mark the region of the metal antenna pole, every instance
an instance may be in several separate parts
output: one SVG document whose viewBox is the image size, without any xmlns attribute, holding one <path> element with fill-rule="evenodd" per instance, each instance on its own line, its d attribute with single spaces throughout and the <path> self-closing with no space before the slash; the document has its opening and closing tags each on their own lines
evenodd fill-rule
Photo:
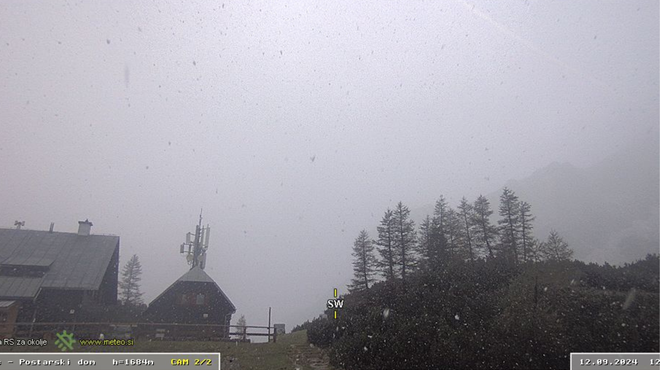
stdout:
<svg viewBox="0 0 660 370">
<path fill-rule="evenodd" d="M 202 214 L 203 208 L 200 212 L 200 216 L 199 223 L 196 227 L 195 239 L 194 243 L 193 260 L 192 267 L 190 268 L 193 268 L 200 265 L 201 245 L 200 247 L 201 240 L 202 226 L 201 228 L 202 222 Z"/>
</svg>

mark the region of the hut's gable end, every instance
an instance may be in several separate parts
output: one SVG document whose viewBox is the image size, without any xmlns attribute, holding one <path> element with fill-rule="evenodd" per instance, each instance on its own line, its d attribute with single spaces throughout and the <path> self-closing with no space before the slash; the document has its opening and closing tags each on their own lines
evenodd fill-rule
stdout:
<svg viewBox="0 0 660 370">
<path fill-rule="evenodd" d="M 151 321 L 156 322 L 202 324 L 225 324 L 227 315 L 231 315 L 235 310 L 232 305 L 219 290 L 215 283 L 208 283 L 177 281 L 155 300 L 149 306 L 144 315 L 145 319 Z"/>
</svg>

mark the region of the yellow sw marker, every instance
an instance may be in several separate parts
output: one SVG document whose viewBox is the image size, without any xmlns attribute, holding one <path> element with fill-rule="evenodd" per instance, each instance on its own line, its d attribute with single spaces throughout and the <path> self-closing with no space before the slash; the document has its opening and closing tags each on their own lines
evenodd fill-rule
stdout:
<svg viewBox="0 0 660 370">
<path fill-rule="evenodd" d="M 334 318 L 337 319 L 337 312 L 335 309 L 334 314 Z"/>
<path fill-rule="evenodd" d="M 337 298 L 337 288 L 334 288 L 334 297 Z"/>
</svg>

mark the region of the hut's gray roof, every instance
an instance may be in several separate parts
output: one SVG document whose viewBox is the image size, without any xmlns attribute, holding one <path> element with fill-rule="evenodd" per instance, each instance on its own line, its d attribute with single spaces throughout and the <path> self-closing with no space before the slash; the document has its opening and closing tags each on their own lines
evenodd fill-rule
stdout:
<svg viewBox="0 0 660 370">
<path fill-rule="evenodd" d="M 0 276 L 0 296 L 4 299 L 10 298 L 15 299 L 27 299 L 36 297 L 41 287 L 44 278 L 21 277 L 9 276 Z"/>
<path fill-rule="evenodd" d="M 10 301 L 0 301 L 0 308 L 6 308 L 10 307 L 16 303 L 16 301 L 12 301 L 14 300 Z"/>
<path fill-rule="evenodd" d="M 199 282 L 210 283 L 215 283 L 215 281 L 205 272 L 200 267 L 196 266 L 180 277 L 177 281 Z"/>
<path fill-rule="evenodd" d="M 95 290 L 99 288 L 112 257 L 118 247 L 119 241 L 119 236 L 93 235 L 79 235 L 75 233 L 68 233 L 18 229 L 0 229 L 0 299 L 23 299 L 36 297 L 40 289 L 46 288 L 59 289 Z M 14 269 L 31 269 L 42 273 L 30 276 L 23 274 L 14 275 L 6 272 Z"/>
</svg>

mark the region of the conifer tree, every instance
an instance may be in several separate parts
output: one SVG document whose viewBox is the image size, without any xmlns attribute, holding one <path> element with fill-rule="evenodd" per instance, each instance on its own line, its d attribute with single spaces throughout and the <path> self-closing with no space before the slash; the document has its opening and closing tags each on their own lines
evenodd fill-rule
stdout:
<svg viewBox="0 0 660 370">
<path fill-rule="evenodd" d="M 518 263 L 519 258 L 520 222 L 520 203 L 517 197 L 513 191 L 505 187 L 500 198 L 499 214 L 501 218 L 498 222 L 500 229 L 501 252 L 514 263 Z"/>
<path fill-rule="evenodd" d="M 447 216 L 448 206 L 444 196 L 441 195 L 435 204 L 434 209 L 434 217 L 437 221 L 437 225 L 440 231 L 444 233 L 447 220 Z"/>
<path fill-rule="evenodd" d="M 396 265 L 397 257 L 394 248 L 394 229 L 393 210 L 387 209 L 377 229 L 378 233 L 378 239 L 376 242 L 377 248 L 381 258 L 377 263 L 377 265 L 386 280 L 394 280 L 397 276 Z"/>
<path fill-rule="evenodd" d="M 362 230 L 359 234 L 354 243 L 352 256 L 354 257 L 353 264 L 354 277 L 349 288 L 353 292 L 363 290 L 368 290 L 371 284 L 375 281 L 376 263 L 376 258 L 374 255 L 374 247 L 366 230 Z"/>
<path fill-rule="evenodd" d="M 475 254 L 473 249 L 472 232 L 471 232 L 473 227 L 471 222 L 473 218 L 472 213 L 472 206 L 470 205 L 465 197 L 463 197 L 458 207 L 458 212 L 460 220 L 461 228 L 461 245 L 470 262 L 474 262 L 475 258 Z"/>
<path fill-rule="evenodd" d="M 490 217 L 494 211 L 490 208 L 490 204 L 486 197 L 480 195 L 474 203 L 473 208 L 473 224 L 475 225 L 474 234 L 476 243 L 480 244 L 483 250 L 484 248 L 489 258 L 494 258 L 494 252 L 493 252 L 497 230 L 495 226 L 491 224 Z"/>
<path fill-rule="evenodd" d="M 419 230 L 418 246 L 419 252 L 419 266 L 424 269 L 429 269 L 437 258 L 436 253 L 437 255 L 434 231 L 435 232 L 434 222 L 428 214 L 420 225 Z"/>
<path fill-rule="evenodd" d="M 431 231 L 432 241 L 434 245 L 435 253 L 431 262 L 431 266 L 436 267 L 445 262 L 449 254 L 449 250 L 447 232 L 447 215 L 448 207 L 445 198 L 441 195 L 439 199 L 436 202 L 434 209 L 434 215 L 431 220 L 432 227 Z"/>
<path fill-rule="evenodd" d="M 460 219 L 458 214 L 455 210 L 448 206 L 446 214 L 446 219 L 445 230 L 447 241 L 447 249 L 449 253 L 449 257 L 452 258 L 457 254 L 458 247 L 460 240 Z"/>
<path fill-rule="evenodd" d="M 531 244 L 533 240 L 532 230 L 533 226 L 532 222 L 536 219 L 531 213 L 531 207 L 529 203 L 523 201 L 520 204 L 520 237 L 522 246 L 523 256 L 523 261 L 527 262 L 529 255 L 531 251 Z"/>
<path fill-rule="evenodd" d="M 540 262 L 546 259 L 542 249 L 544 243 L 540 241 L 536 238 L 533 238 L 527 242 L 529 243 L 528 247 L 528 261 L 535 262 Z"/>
<path fill-rule="evenodd" d="M 547 241 L 543 242 L 540 247 L 541 252 L 547 260 L 554 261 L 562 261 L 571 260 L 573 255 L 573 250 L 570 249 L 568 245 L 559 235 L 556 230 L 551 230 L 550 234 L 548 237 Z"/>
<path fill-rule="evenodd" d="M 141 280 L 142 269 L 137 255 L 135 253 L 128 262 L 123 267 L 121 275 L 121 280 L 118 285 L 120 290 L 120 299 L 124 305 L 135 306 L 143 304 L 141 296 L 144 294 L 140 292 L 140 287 L 139 283 Z"/>
<path fill-rule="evenodd" d="M 247 325 L 246 320 L 244 315 L 241 315 L 237 322 L 237 332 L 241 340 L 247 341 L 247 332 L 246 334 Z"/>
<path fill-rule="evenodd" d="M 410 212 L 408 207 L 399 202 L 395 208 L 393 214 L 393 224 L 394 236 L 393 243 L 397 258 L 397 262 L 402 280 L 406 279 L 407 273 L 411 271 L 416 265 L 416 258 L 415 253 L 416 233 L 414 223 L 409 217 Z"/>
</svg>

